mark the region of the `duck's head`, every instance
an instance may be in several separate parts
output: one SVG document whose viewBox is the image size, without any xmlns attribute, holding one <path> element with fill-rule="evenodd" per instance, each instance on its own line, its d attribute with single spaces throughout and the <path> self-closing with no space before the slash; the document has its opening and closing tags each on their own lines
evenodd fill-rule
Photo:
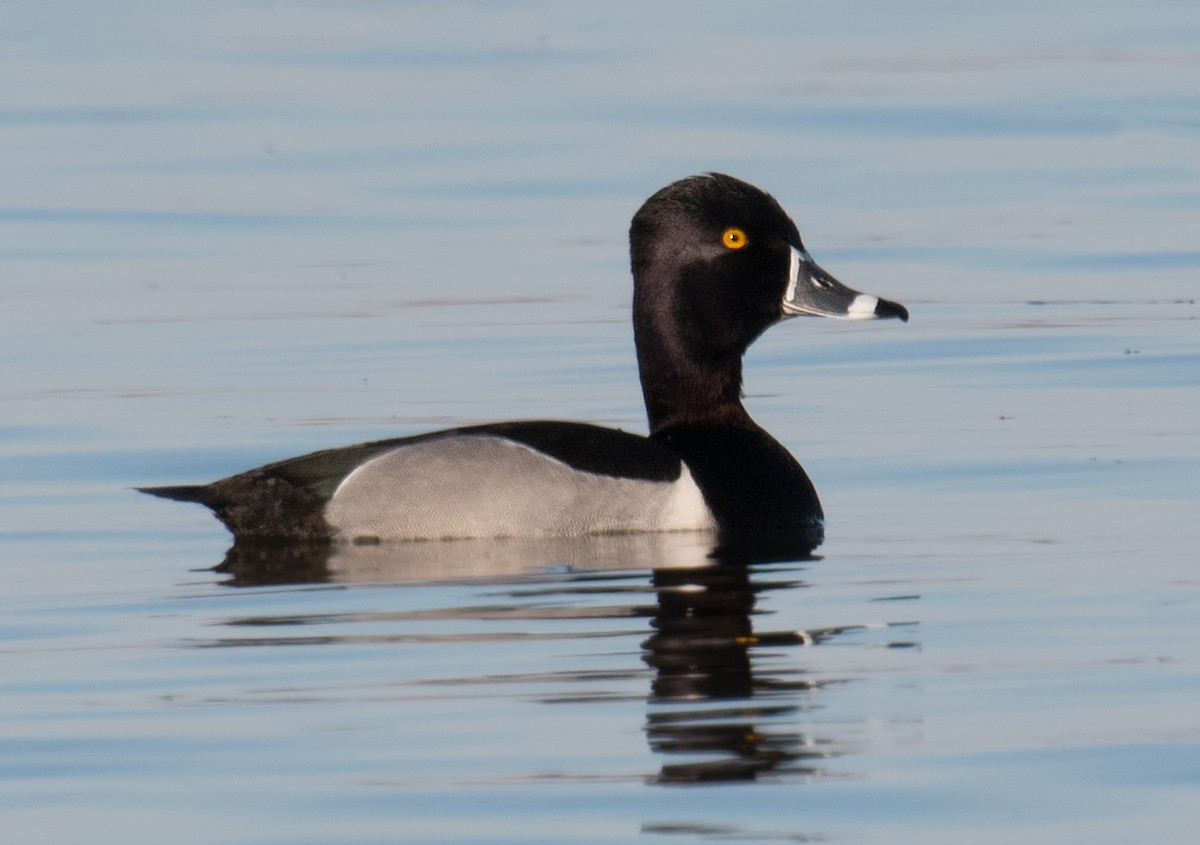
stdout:
<svg viewBox="0 0 1200 845">
<path fill-rule="evenodd" d="M 683 179 L 660 190 L 646 201 L 633 218 L 630 234 L 632 268 L 635 282 L 634 319 L 640 369 L 654 428 L 656 405 L 685 403 L 696 407 L 740 403 L 740 361 L 748 346 L 769 326 L 793 316 L 805 315 L 854 320 L 909 317 L 906 309 L 897 303 L 860 293 L 840 283 L 813 261 L 804 247 L 794 222 L 770 195 L 747 183 L 726 175 L 714 173 Z"/>
</svg>

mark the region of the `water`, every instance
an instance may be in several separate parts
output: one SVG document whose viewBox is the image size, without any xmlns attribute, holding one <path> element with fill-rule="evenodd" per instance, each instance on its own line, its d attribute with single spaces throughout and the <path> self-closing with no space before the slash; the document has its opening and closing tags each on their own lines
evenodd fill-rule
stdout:
<svg viewBox="0 0 1200 845">
<path fill-rule="evenodd" d="M 1192 843 L 1200 816 L 1200 635 L 1197 286 L 1200 220 L 1200 12 L 1163 0 L 1147 4 L 823 5 L 351 3 L 9 4 L 4 25 L 0 226 L 0 545 L 5 581 L 0 619 L 0 815 L 9 841 L 27 843 L 715 842 Z M 625 229 L 640 200 L 669 180 L 709 168 L 728 171 L 772 191 L 794 215 L 816 259 L 849 284 L 909 305 L 909 325 L 792 321 L 763 337 L 747 359 L 748 408 L 806 464 L 831 518 L 821 559 L 706 569 L 703 537 L 601 538 L 577 542 L 424 544 L 214 571 L 228 539 L 204 511 L 133 494 L 133 485 L 202 481 L 306 450 L 498 418 L 577 418 L 644 431 L 630 339 Z"/>
</svg>

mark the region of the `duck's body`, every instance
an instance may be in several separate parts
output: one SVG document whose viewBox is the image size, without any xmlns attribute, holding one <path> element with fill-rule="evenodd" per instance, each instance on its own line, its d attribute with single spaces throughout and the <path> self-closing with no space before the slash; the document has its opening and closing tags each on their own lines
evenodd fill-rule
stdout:
<svg viewBox="0 0 1200 845">
<path fill-rule="evenodd" d="M 454 429 L 324 451 L 268 465 L 206 485 L 147 488 L 145 493 L 208 505 L 238 539 L 331 540 L 403 540 L 511 536 L 564 536 L 600 533 L 715 529 L 730 536 L 768 530 L 802 531 L 819 541 L 823 513 L 813 486 L 797 461 L 750 418 L 741 403 L 741 359 L 748 345 L 771 324 L 798 313 L 856 319 L 908 316 L 901 305 L 852 292 L 819 268 L 805 252 L 794 224 L 770 196 L 734 178 L 715 174 L 677 181 L 648 199 L 636 215 L 631 229 L 635 339 L 651 434 L 647 437 L 581 423 L 549 421 L 508 422 Z"/>
<path fill-rule="evenodd" d="M 291 537 L 298 539 L 427 539 L 508 536 L 558 536 L 656 530 L 700 530 L 716 527 L 698 486 L 679 457 L 653 439 L 588 424 L 551 421 L 523 421 L 461 428 L 319 452 L 259 468 L 204 486 L 149 489 L 149 493 L 208 505 L 236 536 Z"/>
</svg>

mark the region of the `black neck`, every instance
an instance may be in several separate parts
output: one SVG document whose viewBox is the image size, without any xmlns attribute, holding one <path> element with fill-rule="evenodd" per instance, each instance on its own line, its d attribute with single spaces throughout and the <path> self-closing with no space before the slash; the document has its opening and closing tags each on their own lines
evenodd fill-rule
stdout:
<svg viewBox="0 0 1200 845">
<path fill-rule="evenodd" d="M 651 432 L 682 424 L 745 427 L 753 425 L 741 402 L 741 362 L 738 358 L 722 366 L 703 366 L 690 361 L 669 360 L 661 352 L 643 353 L 644 346 L 639 343 L 639 366 L 645 403 Z"/>
<path fill-rule="evenodd" d="M 679 294 L 689 286 L 667 283 L 651 269 L 645 268 L 641 284 L 635 285 L 634 332 L 641 381 L 651 432 L 682 424 L 707 425 L 754 426 L 741 402 L 743 340 L 723 335 L 705 311 L 712 303 L 689 301 Z"/>
</svg>

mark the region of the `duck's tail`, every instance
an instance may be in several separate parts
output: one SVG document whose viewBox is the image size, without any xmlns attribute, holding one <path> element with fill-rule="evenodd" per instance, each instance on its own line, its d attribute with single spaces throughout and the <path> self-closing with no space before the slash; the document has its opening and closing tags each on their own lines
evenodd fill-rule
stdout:
<svg viewBox="0 0 1200 845">
<path fill-rule="evenodd" d="M 184 485 L 135 488 L 141 492 L 165 499 L 200 504 L 210 509 L 238 540 L 289 541 L 301 540 L 327 542 L 332 536 L 332 530 L 324 518 L 325 499 L 302 485 L 296 485 L 284 478 L 272 477 L 259 469 L 203 485 Z"/>
<path fill-rule="evenodd" d="M 173 486 L 139 487 L 135 489 L 139 492 L 162 498 L 178 501 L 198 503 L 210 507 L 214 507 L 215 503 L 211 485 L 177 485 Z"/>
</svg>

